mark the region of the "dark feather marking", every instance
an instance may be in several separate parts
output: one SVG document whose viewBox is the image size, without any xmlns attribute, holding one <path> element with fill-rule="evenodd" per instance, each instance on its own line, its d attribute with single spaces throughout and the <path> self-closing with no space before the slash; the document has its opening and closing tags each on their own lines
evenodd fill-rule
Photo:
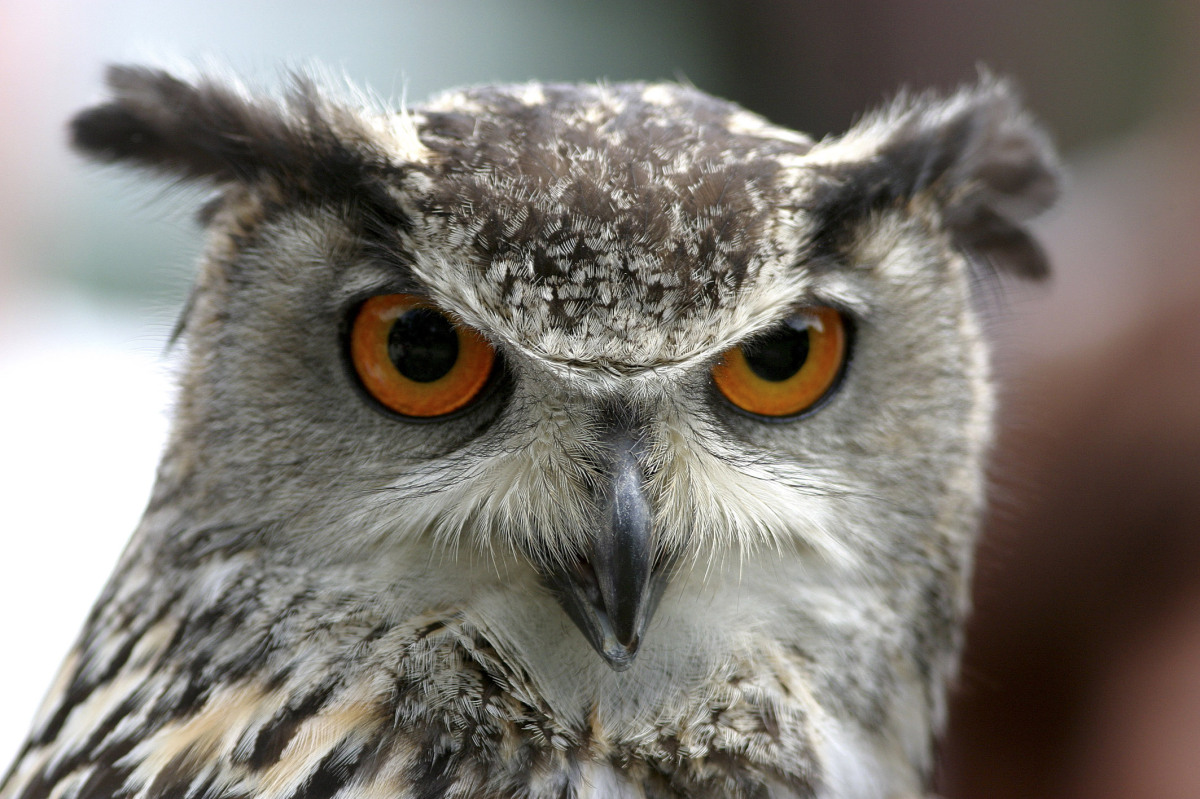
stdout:
<svg viewBox="0 0 1200 799">
<path fill-rule="evenodd" d="M 1020 116 L 1010 89 L 1001 84 L 984 83 L 946 120 L 938 120 L 937 103 L 929 98 L 911 101 L 891 112 L 896 117 L 895 129 L 872 157 L 856 162 L 834 164 L 822 168 L 812 197 L 805 209 L 815 223 L 810 245 L 813 263 L 836 263 L 853 241 L 859 225 L 876 213 L 901 207 L 925 191 L 936 200 L 945 226 L 956 246 L 996 271 L 1006 271 L 1028 278 L 1042 277 L 1049 271 L 1046 256 L 1020 222 L 1050 206 L 1058 194 L 1059 168 L 1041 131 Z"/>
<path fill-rule="evenodd" d="M 290 795 L 287 799 L 328 799 L 344 786 L 350 778 L 363 754 L 361 749 L 342 742 L 333 748 L 320 762 L 309 777 Z"/>
<path fill-rule="evenodd" d="M 175 676 L 182 681 L 182 689 L 179 693 L 167 692 L 156 702 L 153 712 L 154 716 L 166 719 L 172 718 L 200 705 L 211 689 L 214 683 L 214 679 L 205 676 L 205 670 L 211 659 L 211 652 L 204 651 L 196 653 L 187 664 L 187 670 Z"/>
<path fill-rule="evenodd" d="M 145 790 L 145 796 L 149 799 L 178 799 L 187 795 L 187 787 L 195 777 L 195 769 L 192 764 L 197 758 L 191 746 L 178 754 L 159 771 Z"/>
<path fill-rule="evenodd" d="M 336 684 L 334 681 L 329 681 L 306 696 L 297 704 L 280 709 L 270 721 L 260 729 L 255 739 L 253 746 L 246 755 L 245 762 L 251 769 L 262 770 L 277 762 L 288 744 L 304 722 L 316 714 L 326 703 Z"/>
<path fill-rule="evenodd" d="M 386 189 L 404 174 L 404 167 L 391 163 L 383 152 L 373 149 L 364 135 L 351 142 L 339 127 L 356 125 L 353 114 L 326 101 L 311 79 L 297 74 L 283 101 L 245 99 L 228 87 L 206 79 L 189 84 L 160 70 L 112 65 L 106 75 L 113 97 L 108 103 L 84 110 L 70 122 L 72 144 L 80 151 L 103 162 L 127 161 L 185 179 L 252 184 L 269 178 L 292 199 L 360 203 L 375 209 L 383 227 L 407 227 L 408 220 Z M 220 199 L 206 204 L 208 218 L 220 207 Z"/>
<path fill-rule="evenodd" d="M 1027 278 L 1041 278 L 1049 274 L 1049 260 L 1043 248 L 1031 234 L 986 207 L 977 207 L 970 217 L 965 216 L 952 228 L 955 243 L 965 251 L 979 254 L 987 266 L 996 271 L 1007 269 Z"/>
<path fill-rule="evenodd" d="M 367 785 L 377 777 L 383 768 L 390 764 L 394 754 L 395 738 L 392 730 L 384 730 L 376 733 L 375 737 L 366 745 L 362 747 L 357 760 L 357 765 L 352 775 L 355 782 L 360 785 Z"/>
<path fill-rule="evenodd" d="M 54 788 L 56 781 L 48 778 L 44 770 L 39 772 L 28 781 L 24 789 L 12 799 L 45 799 Z M 19 758 L 12 766 L 4 781 L 0 786 L 7 784 L 15 772 L 16 767 L 20 760 Z"/>
<path fill-rule="evenodd" d="M 71 756 L 53 762 L 51 767 L 43 772 L 44 779 L 51 785 L 58 783 L 77 769 L 92 763 L 113 763 L 123 752 L 112 757 L 112 752 L 120 750 L 128 738 L 122 740 L 104 750 L 99 749 L 101 743 L 115 728 L 120 721 L 138 708 L 138 702 L 133 696 L 125 700 L 116 708 L 91 731 L 86 742 Z M 123 749 L 132 748 L 131 744 Z"/>
<path fill-rule="evenodd" d="M 414 641 L 421 641 L 436 633 L 446 629 L 448 622 L 444 619 L 436 619 L 413 631 L 413 637 Z"/>
<path fill-rule="evenodd" d="M 115 763 L 121 755 L 114 757 L 107 757 L 97 762 L 95 769 L 85 782 L 81 785 L 75 799 L 113 799 L 120 796 L 128 795 L 128 791 L 120 790 L 132 773 L 132 768 L 127 766 L 120 766 Z M 128 748 L 132 748 L 132 741 Z"/>
<path fill-rule="evenodd" d="M 967 129 L 962 119 L 948 129 L 907 131 L 895 137 L 873 157 L 864 161 L 836 165 L 822 169 L 823 177 L 806 209 L 815 222 L 812 238 L 813 257 L 821 259 L 843 255 L 854 235 L 858 224 L 865 221 L 874 213 L 890 208 L 898 208 L 943 175 L 962 146 Z"/>
<path fill-rule="evenodd" d="M 431 725 L 431 729 L 426 733 L 421 752 L 412 770 L 413 796 L 417 799 L 443 799 L 447 791 L 454 783 L 456 768 L 458 759 L 447 743 L 449 736 L 444 730 L 437 730 L 438 725 Z"/>
<path fill-rule="evenodd" d="M 85 628 L 86 632 L 77 647 L 83 654 L 57 709 L 39 735 L 30 739 L 28 746 L 42 746 L 55 740 L 72 710 L 87 700 L 96 688 L 111 681 L 127 663 L 135 647 L 147 631 L 166 617 L 178 595 L 173 595 L 159 606 L 132 630 L 128 631 L 126 639 L 113 655 L 104 669 L 96 674 L 88 674 L 93 661 L 94 637 L 100 629 L 109 629 L 113 622 L 101 623 L 101 613 L 114 611 L 112 607 L 101 600 L 93 610 Z"/>
</svg>

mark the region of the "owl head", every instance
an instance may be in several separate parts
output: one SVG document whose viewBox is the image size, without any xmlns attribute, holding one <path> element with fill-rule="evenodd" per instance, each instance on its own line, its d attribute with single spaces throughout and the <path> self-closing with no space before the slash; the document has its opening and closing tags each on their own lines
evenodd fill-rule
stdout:
<svg viewBox="0 0 1200 799">
<path fill-rule="evenodd" d="M 1041 277 L 1046 261 L 1022 224 L 1052 203 L 1058 171 L 1045 137 L 1020 110 L 1008 86 L 990 78 L 950 96 L 905 95 L 841 136 L 814 141 L 689 87 L 667 84 L 489 86 L 450 93 L 403 112 L 327 92 L 298 77 L 283 96 L 254 95 L 231 81 L 119 66 L 108 73 L 112 98 L 75 118 L 74 146 L 100 161 L 128 163 L 214 190 L 200 218 L 208 236 L 200 274 L 180 324 L 187 351 L 173 432 L 146 520 L 126 558 L 180 570 L 214 557 L 252 557 L 283 568 L 327 569 L 354 576 L 366 598 L 401 613 L 486 591 L 492 620 L 522 652 L 522 614 L 566 614 L 608 666 L 625 669 L 640 650 L 657 663 L 693 638 L 712 650 L 749 628 L 874 630 L 871 640 L 894 636 L 926 671 L 944 670 L 953 648 L 980 501 L 993 398 L 972 285 L 997 273 Z M 746 606 L 696 602 L 735 584 Z M 410 588 L 387 592 L 402 573 Z M 520 612 L 496 610 L 506 596 Z"/>
</svg>

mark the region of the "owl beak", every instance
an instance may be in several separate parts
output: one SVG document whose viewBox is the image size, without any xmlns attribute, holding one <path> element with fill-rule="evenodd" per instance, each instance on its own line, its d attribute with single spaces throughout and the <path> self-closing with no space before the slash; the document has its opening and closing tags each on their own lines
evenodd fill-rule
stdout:
<svg viewBox="0 0 1200 799">
<path fill-rule="evenodd" d="M 591 548 L 590 556 L 547 576 L 547 581 L 562 606 L 600 656 L 615 670 L 622 671 L 631 665 L 640 647 L 643 634 L 666 582 L 662 570 L 655 570 L 652 542 L 653 513 L 644 488 L 644 476 L 636 455 L 641 444 L 628 430 L 616 430 L 608 441 L 611 457 L 599 495 L 601 511 L 599 527 Z"/>
</svg>

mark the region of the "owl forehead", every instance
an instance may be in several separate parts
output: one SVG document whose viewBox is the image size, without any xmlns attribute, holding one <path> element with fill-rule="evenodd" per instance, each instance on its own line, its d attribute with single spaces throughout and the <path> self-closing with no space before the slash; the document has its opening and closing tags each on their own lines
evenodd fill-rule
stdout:
<svg viewBox="0 0 1200 799">
<path fill-rule="evenodd" d="M 738 107 L 681 86 L 654 84 L 594 86 L 528 85 L 477 89 L 446 95 L 415 113 L 419 136 L 428 153 L 426 190 L 419 202 L 427 245 L 470 272 L 474 304 L 540 321 L 542 335 L 619 338 L 652 325 L 680 325 L 732 303 L 768 264 L 785 257 L 789 238 L 780 232 L 797 212 L 786 166 L 813 146 L 806 137 L 773 126 Z"/>
</svg>

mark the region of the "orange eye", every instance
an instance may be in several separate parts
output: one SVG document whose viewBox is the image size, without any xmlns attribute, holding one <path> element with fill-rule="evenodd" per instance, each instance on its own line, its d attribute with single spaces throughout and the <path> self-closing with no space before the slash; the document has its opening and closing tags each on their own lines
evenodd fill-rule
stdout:
<svg viewBox="0 0 1200 799">
<path fill-rule="evenodd" d="M 428 418 L 446 415 L 463 408 L 480 395 L 488 383 L 495 364 L 495 351 L 480 335 L 454 322 L 445 314 L 419 297 L 406 294 L 373 296 L 361 306 L 354 319 L 350 337 L 350 354 L 356 372 L 366 390 L 386 408 L 406 416 Z"/>
<path fill-rule="evenodd" d="M 787 319 L 783 325 L 765 336 L 726 352 L 712 372 L 714 382 L 723 395 L 738 408 L 753 414 L 777 418 L 795 416 L 812 407 L 832 390 L 841 374 L 847 351 L 846 323 L 839 312 L 830 308 L 814 308 Z"/>
</svg>

